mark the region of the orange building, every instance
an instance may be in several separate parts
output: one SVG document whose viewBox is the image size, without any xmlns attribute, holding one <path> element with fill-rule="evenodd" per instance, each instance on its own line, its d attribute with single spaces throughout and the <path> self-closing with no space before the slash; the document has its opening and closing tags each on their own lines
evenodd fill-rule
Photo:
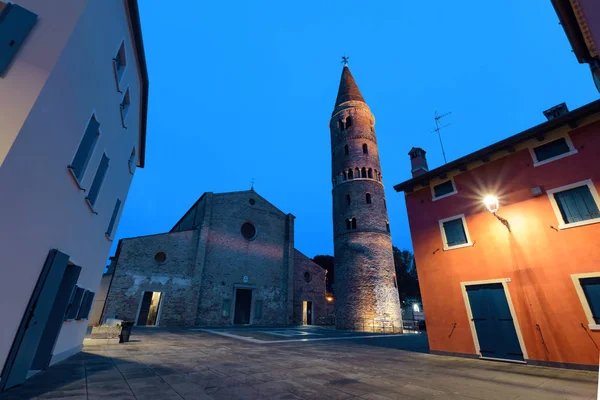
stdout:
<svg viewBox="0 0 600 400">
<path fill-rule="evenodd" d="M 469 356 L 559 367 L 597 369 L 600 343 L 600 127 L 600 100 L 570 112 L 563 103 L 544 112 L 549 121 L 430 171 L 423 150 L 415 147 L 410 152 L 413 178 L 395 186 L 395 191 L 404 192 L 427 325 L 431 353 Z"/>
</svg>

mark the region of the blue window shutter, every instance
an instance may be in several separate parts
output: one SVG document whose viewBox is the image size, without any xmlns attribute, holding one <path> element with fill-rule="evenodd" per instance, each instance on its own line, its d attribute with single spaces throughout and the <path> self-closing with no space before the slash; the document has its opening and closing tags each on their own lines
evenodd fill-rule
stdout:
<svg viewBox="0 0 600 400">
<path fill-rule="evenodd" d="M 442 183 L 438 185 L 434 186 L 434 191 L 435 197 L 439 197 L 445 195 L 454 191 L 454 187 L 452 183 L 453 182 L 449 180 L 449 181 Z"/>
<path fill-rule="evenodd" d="M 117 198 L 109 224 L 106 234 L 110 237 L 112 236 L 116 219 L 120 209 L 121 204 L 121 200 Z"/>
<path fill-rule="evenodd" d="M 86 290 L 83 296 L 83 299 L 76 320 L 88 319 L 92 304 L 93 304 L 93 300 L 95 293 L 88 290 Z"/>
<path fill-rule="evenodd" d="M 90 159 L 99 136 L 99 127 L 100 125 L 93 115 L 89 122 L 78 149 L 76 154 L 70 166 L 76 178 L 81 181 Z"/>
<path fill-rule="evenodd" d="M 570 150 L 565 138 L 561 138 L 545 144 L 534 148 L 537 160 L 540 162 L 560 155 L 569 152 Z"/>
<path fill-rule="evenodd" d="M 565 224 L 583 221 L 600 217 L 598 206 L 595 202 L 588 186 L 587 185 L 556 193 L 555 192 L 554 196 L 562 216 Z"/>
<path fill-rule="evenodd" d="M 100 189 L 105 178 L 106 174 L 109 164 L 109 158 L 104 153 L 99 165 L 95 176 L 89 191 L 87 198 L 92 206 L 94 205 L 97 199 Z"/>
<path fill-rule="evenodd" d="M 0 75 L 4 72 L 14 57 L 20 47 L 32 29 L 35 24 L 37 19 L 37 15 L 15 4 L 8 4 L 4 10 L 0 14 Z"/>
<path fill-rule="evenodd" d="M 596 324 L 600 324 L 600 277 L 595 278 L 585 278 L 580 280 L 583 290 L 591 310 L 592 310 L 592 314 Z"/>
<path fill-rule="evenodd" d="M 443 223 L 443 227 L 445 232 L 447 243 L 449 247 L 467 243 L 466 235 L 463 224 L 462 217 L 454 220 L 445 222 Z"/>
</svg>

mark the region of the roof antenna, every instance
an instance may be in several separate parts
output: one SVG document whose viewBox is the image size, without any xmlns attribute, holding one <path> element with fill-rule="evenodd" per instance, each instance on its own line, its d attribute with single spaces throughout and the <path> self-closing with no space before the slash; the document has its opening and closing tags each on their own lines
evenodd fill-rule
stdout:
<svg viewBox="0 0 600 400">
<path fill-rule="evenodd" d="M 438 113 L 436 109 L 434 116 L 436 127 L 432 132 L 436 132 L 438 135 L 443 156 L 445 165 L 447 162 L 442 141 L 441 135 L 440 133 L 441 129 L 448 127 L 451 123 L 441 126 L 440 125 L 440 119 L 450 114 L 452 114 L 452 112 L 444 113 L 446 114 L 440 115 Z"/>
<path fill-rule="evenodd" d="M 350 59 L 349 55 L 348 57 L 344 55 L 343 57 L 342 55 L 342 64 L 343 62 L 344 66 L 347 66 L 348 65 L 349 57 Z"/>
</svg>

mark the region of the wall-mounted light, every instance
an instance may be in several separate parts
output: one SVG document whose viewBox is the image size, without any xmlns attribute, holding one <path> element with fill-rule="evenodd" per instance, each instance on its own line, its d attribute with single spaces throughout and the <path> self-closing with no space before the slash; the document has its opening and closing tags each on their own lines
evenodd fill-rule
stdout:
<svg viewBox="0 0 600 400">
<path fill-rule="evenodd" d="M 413 306 L 413 311 L 416 312 L 420 312 L 420 308 L 418 304 L 416 303 L 414 303 Z"/>
<path fill-rule="evenodd" d="M 488 195 L 484 197 L 483 202 L 485 206 L 502 224 L 506 226 L 509 231 L 510 232 L 512 231 L 511 230 L 509 222 L 505 219 L 496 214 L 499 208 L 499 201 L 497 197 L 492 195 Z"/>
</svg>

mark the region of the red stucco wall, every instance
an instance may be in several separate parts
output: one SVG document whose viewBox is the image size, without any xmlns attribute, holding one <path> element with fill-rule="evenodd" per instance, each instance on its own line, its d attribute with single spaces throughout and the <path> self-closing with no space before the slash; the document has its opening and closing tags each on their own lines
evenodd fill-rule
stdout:
<svg viewBox="0 0 600 400">
<path fill-rule="evenodd" d="M 525 149 L 454 177 L 458 193 L 432 202 L 431 189 L 425 188 L 405 196 L 428 330 L 431 350 L 476 354 L 475 347 L 460 282 L 510 278 L 508 286 L 529 359 L 565 363 L 598 364 L 598 351 L 594 343 L 600 344 L 600 332 L 587 330 L 588 322 L 570 274 L 600 271 L 600 223 L 556 231 L 551 226 L 558 227 L 558 221 L 545 190 L 589 179 L 594 182 L 596 189 L 600 192 L 600 121 L 569 132 L 578 153 L 534 168 L 529 151 Z M 444 251 L 438 220 L 464 213 L 473 246 Z M 480 202 L 485 194 L 496 194 L 500 199 L 499 215 L 511 223 L 512 234 Z M 533 197 L 529 189 L 536 186 L 543 188 L 543 195 Z"/>
</svg>

